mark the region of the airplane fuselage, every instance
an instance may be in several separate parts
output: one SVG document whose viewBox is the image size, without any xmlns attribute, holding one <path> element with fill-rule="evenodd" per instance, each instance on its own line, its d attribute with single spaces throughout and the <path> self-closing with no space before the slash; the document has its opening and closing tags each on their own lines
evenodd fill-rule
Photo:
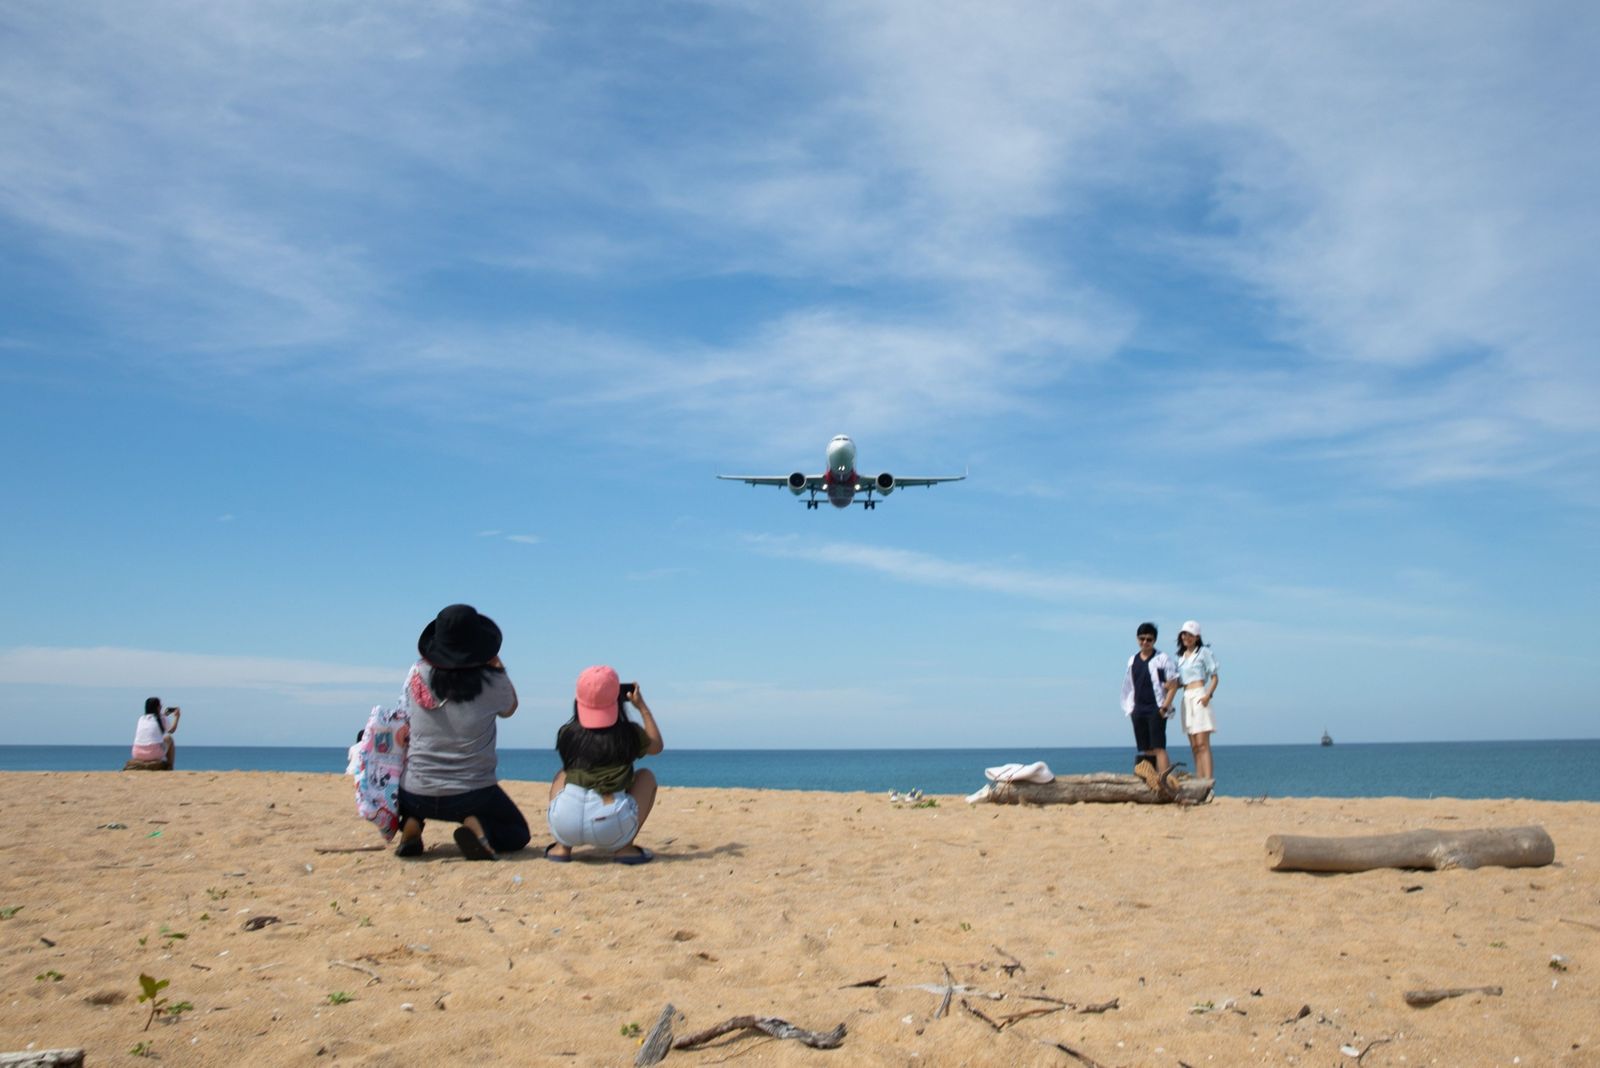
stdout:
<svg viewBox="0 0 1600 1068">
<path fill-rule="evenodd" d="M 836 435 L 829 443 L 826 452 L 827 468 L 824 475 L 824 481 L 829 502 L 838 509 L 848 508 L 853 501 L 857 479 L 855 468 L 856 448 L 852 439 L 846 435 Z"/>
</svg>

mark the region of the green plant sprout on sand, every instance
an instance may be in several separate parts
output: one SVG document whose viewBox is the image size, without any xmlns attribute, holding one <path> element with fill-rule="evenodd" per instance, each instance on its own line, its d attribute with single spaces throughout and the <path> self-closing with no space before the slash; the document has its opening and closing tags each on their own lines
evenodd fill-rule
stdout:
<svg viewBox="0 0 1600 1068">
<path fill-rule="evenodd" d="M 621 1026 L 620 1033 L 622 1037 L 634 1038 L 639 1036 L 642 1030 L 641 1025 L 636 1022 L 631 1022 Z"/>
<path fill-rule="evenodd" d="M 53 969 L 50 969 L 36 976 L 36 981 L 45 981 L 58 982 L 65 978 L 63 974 Z"/>
<path fill-rule="evenodd" d="M 166 979 L 158 980 L 147 974 L 141 973 L 139 980 L 143 992 L 138 997 L 138 1003 L 151 1002 L 150 1015 L 143 1030 L 147 1031 L 158 1015 L 174 1013 L 174 1009 L 169 1007 L 167 998 L 160 995 L 161 991 L 169 985 L 170 981 Z M 189 1003 L 184 1002 L 185 1009 L 193 1007 Z"/>
<path fill-rule="evenodd" d="M 339 1005 L 348 1003 L 354 1000 L 354 996 L 344 991 L 336 991 L 327 995 L 327 1003 L 334 1005 Z"/>
<path fill-rule="evenodd" d="M 0 920 L 11 918 L 25 906 L 12 906 L 0 907 Z"/>
<path fill-rule="evenodd" d="M 129 1054 L 140 1057 L 150 1057 L 154 1056 L 154 1050 L 152 1045 L 147 1041 L 141 1041 L 129 1049 Z"/>
</svg>

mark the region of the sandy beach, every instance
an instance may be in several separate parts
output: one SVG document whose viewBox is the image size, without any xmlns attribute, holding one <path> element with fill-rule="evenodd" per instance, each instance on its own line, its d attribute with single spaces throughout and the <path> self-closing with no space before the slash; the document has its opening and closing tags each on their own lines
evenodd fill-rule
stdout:
<svg viewBox="0 0 1600 1068">
<path fill-rule="evenodd" d="M 947 796 L 926 807 L 894 806 L 878 795 L 675 788 L 667 782 L 641 841 L 658 852 L 655 864 L 547 863 L 536 848 L 494 864 L 463 862 L 445 826 L 431 825 L 423 859 L 399 861 L 355 814 L 350 781 L 330 774 L 184 773 L 4 773 L 0 790 L 13 830 L 0 848 L 0 1051 L 85 1047 L 89 1064 L 140 1063 L 136 1047 L 164 1064 L 628 1065 L 667 1002 L 677 1007 L 679 1037 L 741 1015 L 774 1016 L 811 1031 L 847 1030 L 832 1052 L 744 1031 L 668 1056 L 665 1064 L 884 1065 L 1364 1065 L 1600 1065 L 1600 804 L 1517 801 L 1224 798 L 1203 806 L 971 806 Z M 1267 871 L 1264 844 L 1270 834 L 1351 835 L 1542 824 L 1556 842 L 1556 863 L 1542 868 L 1311 875 Z M 141 972 L 170 983 L 159 996 L 188 1007 L 145 1028 L 150 1006 L 138 1002 Z M 545 785 L 506 782 L 543 843 Z M 1499 986 L 1414 1009 L 1402 999 L 1408 989 Z"/>
</svg>

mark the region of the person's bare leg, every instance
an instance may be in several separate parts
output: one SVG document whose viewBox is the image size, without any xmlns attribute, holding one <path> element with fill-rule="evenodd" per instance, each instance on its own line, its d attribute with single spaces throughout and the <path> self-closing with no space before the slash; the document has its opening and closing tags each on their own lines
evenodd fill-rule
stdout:
<svg viewBox="0 0 1600 1068">
<path fill-rule="evenodd" d="M 1203 779 L 1213 779 L 1213 761 L 1209 739 L 1210 731 L 1189 735 L 1192 753 L 1194 757 L 1197 777 Z"/>
<path fill-rule="evenodd" d="M 165 735 L 164 741 L 166 764 L 168 770 L 175 769 L 175 743 L 171 735 Z"/>
<path fill-rule="evenodd" d="M 572 848 L 557 841 L 552 843 L 545 849 L 545 856 L 553 858 L 562 858 L 571 857 Z M 553 778 L 549 792 L 549 803 L 553 804 L 557 796 L 564 790 L 566 783 L 566 776 L 564 769 Z"/>
</svg>

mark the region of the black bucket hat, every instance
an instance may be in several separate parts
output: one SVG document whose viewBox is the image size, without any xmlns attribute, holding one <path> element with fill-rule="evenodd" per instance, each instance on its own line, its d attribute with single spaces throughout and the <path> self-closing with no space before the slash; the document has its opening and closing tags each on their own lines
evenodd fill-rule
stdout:
<svg viewBox="0 0 1600 1068">
<path fill-rule="evenodd" d="M 471 605 L 456 604 L 445 607 L 423 630 L 418 641 L 418 653 L 433 666 L 445 668 L 467 668 L 485 666 L 499 654 L 502 641 L 502 632 L 493 620 L 479 613 Z"/>
</svg>

